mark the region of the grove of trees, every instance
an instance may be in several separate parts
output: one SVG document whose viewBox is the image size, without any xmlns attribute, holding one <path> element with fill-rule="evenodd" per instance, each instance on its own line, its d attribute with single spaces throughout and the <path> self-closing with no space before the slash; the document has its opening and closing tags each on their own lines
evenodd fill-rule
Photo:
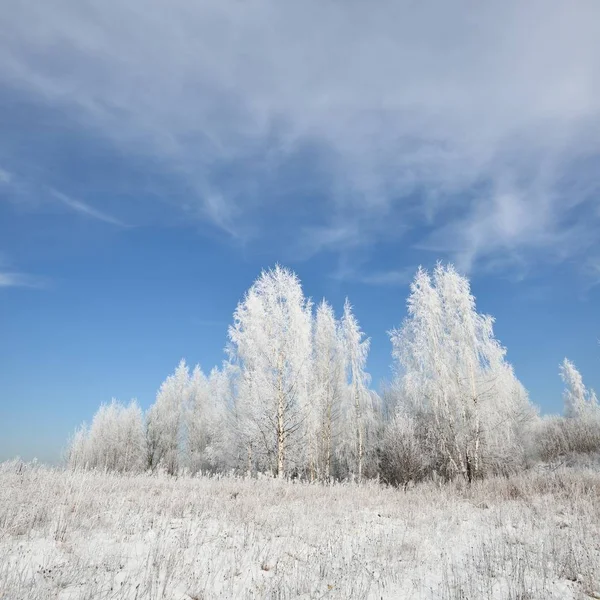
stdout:
<svg viewBox="0 0 600 600">
<path fill-rule="evenodd" d="M 207 375 L 197 366 L 191 370 L 183 359 L 160 387 L 154 404 L 144 414 L 135 400 L 126 407 L 115 400 L 100 407 L 89 426 L 81 425 L 70 442 L 66 460 L 72 468 L 134 472 L 162 470 L 170 474 L 208 472 L 269 473 L 277 477 L 301 477 L 312 481 L 375 478 L 397 485 L 430 477 L 476 479 L 490 474 L 515 472 L 539 460 L 550 461 L 578 452 L 600 452 L 600 410 L 595 393 L 587 389 L 575 365 L 566 358 L 559 369 L 564 383 L 565 417 L 540 417 L 506 358 L 506 350 L 494 336 L 492 317 L 478 313 L 468 280 L 451 265 L 439 264 L 430 273 L 420 267 L 411 285 L 405 321 L 390 333 L 395 378 L 380 394 L 371 389 L 366 367 L 370 345 L 347 299 L 339 319 L 326 299 L 316 306 L 304 294 L 297 275 L 281 266 L 262 272 L 236 308 L 228 334 L 225 362 Z"/>
</svg>

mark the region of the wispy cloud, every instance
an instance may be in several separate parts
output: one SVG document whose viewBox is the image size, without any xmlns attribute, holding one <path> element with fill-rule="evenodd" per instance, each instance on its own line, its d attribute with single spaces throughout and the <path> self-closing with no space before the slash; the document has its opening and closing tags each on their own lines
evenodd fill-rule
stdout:
<svg viewBox="0 0 600 600">
<path fill-rule="evenodd" d="M 235 236 L 280 201 L 270 186 L 279 169 L 308 146 L 318 152 L 318 165 L 304 177 L 319 176 L 325 189 L 316 224 L 297 223 L 296 238 L 314 232 L 306 251 L 368 252 L 369 244 L 426 226 L 416 244 L 459 261 L 466 270 L 485 264 L 573 259 L 599 243 L 592 234 L 600 225 L 597 207 L 600 179 L 600 5 L 594 0 L 581 0 L 576 7 L 560 0 L 510 0 L 500 3 L 417 3 L 407 0 L 344 3 L 313 0 L 293 3 L 265 0 L 241 3 L 232 0 L 106 1 L 99 5 L 88 0 L 62 0 L 51 4 L 13 3 L 3 11 L 0 40 L 0 84 L 24 92 L 54 108 L 60 107 L 86 132 L 113 143 L 122 155 L 147 160 L 190 190 L 185 206 Z M 117 225 L 119 221 L 70 197 L 65 204 L 82 213 Z"/>
<path fill-rule="evenodd" d="M 584 264 L 584 269 L 588 277 L 588 290 L 594 287 L 600 285 L 600 255 L 591 257 L 586 260 Z"/>
<path fill-rule="evenodd" d="M 47 286 L 47 279 L 42 277 L 28 274 L 11 272 L 0 272 L 0 288 L 18 287 L 37 288 L 43 288 Z"/>
<path fill-rule="evenodd" d="M 12 179 L 12 174 L 5 170 L 0 167 L 0 184 L 9 184 Z"/>
<path fill-rule="evenodd" d="M 373 269 L 361 264 L 342 263 L 334 273 L 332 278 L 342 281 L 349 281 L 371 286 L 401 286 L 409 284 L 413 278 L 417 269 L 417 266 L 409 266 L 399 269 L 381 270 Z"/>
<path fill-rule="evenodd" d="M 114 217 L 103 212 L 79 200 L 77 200 L 59 191 L 53 189 L 49 191 L 53 197 L 71 209 L 87 217 L 105 222 L 116 226 L 125 227 L 124 223 Z"/>
<path fill-rule="evenodd" d="M 362 283 L 370 285 L 381 285 L 390 286 L 407 285 L 412 279 L 416 271 L 416 268 L 407 268 L 399 270 L 379 271 L 364 274 L 358 278 Z"/>
</svg>

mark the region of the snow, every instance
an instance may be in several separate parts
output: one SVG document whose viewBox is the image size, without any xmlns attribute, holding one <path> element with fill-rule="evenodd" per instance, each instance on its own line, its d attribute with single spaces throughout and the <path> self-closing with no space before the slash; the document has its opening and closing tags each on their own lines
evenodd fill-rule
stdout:
<svg viewBox="0 0 600 600">
<path fill-rule="evenodd" d="M 585 468 L 529 473 L 508 479 L 493 478 L 471 485 L 426 483 L 405 490 L 381 486 L 377 483 L 321 485 L 259 478 L 213 477 L 177 478 L 161 475 L 124 475 L 64 471 L 12 462 L 0 464 L 0 599 L 5 600 L 155 599 L 266 598 L 426 598 L 431 599 L 486 598 L 571 599 L 600 596 L 600 472 Z"/>
</svg>

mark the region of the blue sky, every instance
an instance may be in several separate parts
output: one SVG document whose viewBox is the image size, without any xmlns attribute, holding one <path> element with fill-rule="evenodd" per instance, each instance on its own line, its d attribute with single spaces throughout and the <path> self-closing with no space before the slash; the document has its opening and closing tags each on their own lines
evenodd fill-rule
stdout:
<svg viewBox="0 0 600 600">
<path fill-rule="evenodd" d="M 189 1 L 60 0 L 47 5 L 26 1 L 5 8 L 0 30 L 0 460 L 15 455 L 54 460 L 77 423 L 90 418 L 100 402 L 135 397 L 147 408 L 161 382 L 182 356 L 208 370 L 222 360 L 228 324 L 236 304 L 262 268 L 281 262 L 297 271 L 307 294 L 317 301 L 325 295 L 339 312 L 347 295 L 373 344 L 369 364 L 375 386 L 390 376 L 390 345 L 385 332 L 402 321 L 409 280 L 417 266 L 449 259 L 471 277 L 479 309 L 497 317 L 496 331 L 533 400 L 546 412 L 561 410 L 558 364 L 566 354 L 577 364 L 588 386 L 600 388 L 600 6 L 592 0 L 566 4 L 557 0 L 479 4 L 377 0 L 373 2 Z"/>
</svg>

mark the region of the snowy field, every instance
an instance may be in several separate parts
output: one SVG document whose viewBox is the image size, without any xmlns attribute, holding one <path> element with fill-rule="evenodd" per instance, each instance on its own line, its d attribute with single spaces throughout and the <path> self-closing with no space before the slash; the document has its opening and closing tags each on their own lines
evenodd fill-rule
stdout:
<svg viewBox="0 0 600 600">
<path fill-rule="evenodd" d="M 600 472 L 584 468 L 540 471 L 509 479 L 491 479 L 471 486 L 425 484 L 406 490 L 387 488 L 372 482 L 361 485 L 337 484 L 328 487 L 262 478 L 173 478 L 165 476 L 125 476 L 68 472 L 12 462 L 0 464 L 0 596 L 3 600 L 208 599 L 217 598 L 318 598 L 541 599 L 600 598 Z"/>
</svg>

